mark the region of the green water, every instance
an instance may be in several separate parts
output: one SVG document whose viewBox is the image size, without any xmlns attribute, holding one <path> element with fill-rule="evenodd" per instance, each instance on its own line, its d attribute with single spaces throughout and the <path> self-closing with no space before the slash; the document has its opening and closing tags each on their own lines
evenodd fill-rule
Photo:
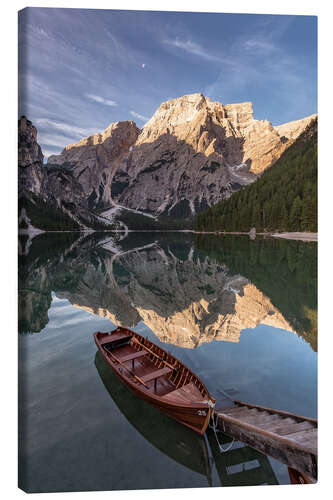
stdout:
<svg viewBox="0 0 333 500">
<path fill-rule="evenodd" d="M 236 442 L 228 452 L 220 455 L 212 432 L 201 437 L 162 414 L 134 396 L 113 376 L 96 350 L 92 335 L 96 331 L 110 331 L 118 324 L 125 325 L 148 337 L 182 360 L 199 375 L 213 396 L 225 404 L 225 393 L 230 397 L 315 417 L 317 413 L 317 365 L 316 244 L 257 238 L 254 242 L 243 236 L 195 236 L 189 233 L 131 233 L 126 237 L 103 233 L 83 236 L 74 233 L 43 234 L 31 240 L 20 238 L 19 286 L 19 477 L 20 487 L 29 492 L 45 492 L 222 486 L 261 484 L 290 484 L 287 468 L 278 462 Z M 229 439 L 221 434 L 220 439 L 227 445 Z"/>
</svg>

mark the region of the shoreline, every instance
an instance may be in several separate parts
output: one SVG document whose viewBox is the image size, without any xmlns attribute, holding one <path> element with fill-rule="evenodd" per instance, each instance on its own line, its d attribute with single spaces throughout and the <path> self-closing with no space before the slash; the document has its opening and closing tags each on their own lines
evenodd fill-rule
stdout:
<svg viewBox="0 0 333 500">
<path fill-rule="evenodd" d="M 275 233 L 270 235 L 273 237 L 278 238 L 282 238 L 291 240 L 312 241 L 318 242 L 318 233 L 302 232 L 286 232 L 284 233 Z"/>
<path fill-rule="evenodd" d="M 295 232 L 273 233 L 267 233 L 269 232 L 261 233 L 257 232 L 255 236 L 263 236 L 277 238 L 281 238 L 290 240 L 313 241 L 318 242 L 318 233 L 302 232 Z M 250 236 L 249 232 L 228 232 L 206 231 L 192 231 L 196 234 L 204 234 L 227 235 L 245 235 Z"/>
<path fill-rule="evenodd" d="M 177 232 L 199 234 L 211 234 L 219 236 L 228 235 L 245 235 L 250 236 L 248 232 L 241 232 L 233 231 L 235 232 L 201 231 L 197 231 L 189 229 L 179 230 L 175 229 L 167 230 L 157 230 L 159 229 L 151 230 L 128 230 L 126 231 L 121 229 L 116 230 L 108 229 L 101 230 L 97 229 L 79 230 L 40 230 L 36 228 L 33 230 L 19 230 L 17 235 L 22 235 L 26 234 L 30 236 L 36 236 L 43 233 L 79 233 L 83 234 L 96 233 L 126 233 L 124 232 L 131 233 L 137 232 L 160 233 Z M 255 236 L 263 236 L 277 238 L 281 238 L 291 240 L 310 241 L 318 242 L 318 233 L 302 232 L 267 233 L 269 232 L 261 233 L 257 232 Z"/>
</svg>

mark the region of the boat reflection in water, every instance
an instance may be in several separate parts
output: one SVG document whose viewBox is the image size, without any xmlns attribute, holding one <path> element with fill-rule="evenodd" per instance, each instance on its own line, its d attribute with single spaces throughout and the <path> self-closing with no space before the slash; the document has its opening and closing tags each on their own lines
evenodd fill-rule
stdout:
<svg viewBox="0 0 333 500">
<path fill-rule="evenodd" d="M 230 450 L 224 453 L 220 453 L 213 431 L 208 430 L 205 437 L 201 437 L 191 430 L 171 419 L 136 396 L 116 377 L 108 366 L 98 351 L 95 356 L 95 366 L 106 389 L 119 409 L 133 427 L 149 442 L 170 458 L 193 471 L 206 476 L 209 486 L 212 486 L 212 464 L 215 464 L 221 486 L 257 485 L 268 484 L 273 485 L 278 483 L 270 462 L 266 456 L 255 450 L 238 442 L 234 443 Z M 229 448 L 230 438 L 219 432 L 219 439 L 224 448 Z"/>
<path fill-rule="evenodd" d="M 98 351 L 95 357 L 95 365 L 103 383 L 116 405 L 132 426 L 148 441 L 162 452 L 172 459 L 184 466 L 207 477 L 208 484 L 212 486 L 211 473 L 211 467 L 207 445 L 205 439 L 186 427 L 174 421 L 133 394 L 113 373 Z"/>
</svg>

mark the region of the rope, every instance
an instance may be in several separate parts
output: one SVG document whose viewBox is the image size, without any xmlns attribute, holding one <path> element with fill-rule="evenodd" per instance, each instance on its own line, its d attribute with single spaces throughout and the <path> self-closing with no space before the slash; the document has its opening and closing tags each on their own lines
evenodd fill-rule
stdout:
<svg viewBox="0 0 333 500">
<path fill-rule="evenodd" d="M 223 448 L 219 441 L 216 430 L 217 428 L 218 420 L 219 416 L 216 412 L 216 420 L 215 422 L 214 416 L 215 412 L 213 411 L 211 415 L 211 420 L 212 424 L 210 423 L 209 422 L 209 427 L 213 429 L 215 435 L 216 441 L 218 445 L 221 454 L 230 450 L 234 443 L 235 439 L 233 438 L 230 445 L 226 448 Z M 224 422 L 222 422 L 223 426 L 223 431 L 225 430 L 224 427 Z"/>
</svg>

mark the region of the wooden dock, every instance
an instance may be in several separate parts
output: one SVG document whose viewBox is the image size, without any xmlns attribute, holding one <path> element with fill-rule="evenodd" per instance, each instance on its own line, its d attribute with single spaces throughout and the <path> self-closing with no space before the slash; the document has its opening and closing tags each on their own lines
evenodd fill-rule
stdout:
<svg viewBox="0 0 333 500">
<path fill-rule="evenodd" d="M 235 400 L 233 406 L 216 410 L 214 415 L 217 428 L 238 441 L 240 441 L 261 452 L 276 459 L 311 479 L 312 483 L 317 481 L 317 420 L 288 412 L 265 407 Z"/>
</svg>

